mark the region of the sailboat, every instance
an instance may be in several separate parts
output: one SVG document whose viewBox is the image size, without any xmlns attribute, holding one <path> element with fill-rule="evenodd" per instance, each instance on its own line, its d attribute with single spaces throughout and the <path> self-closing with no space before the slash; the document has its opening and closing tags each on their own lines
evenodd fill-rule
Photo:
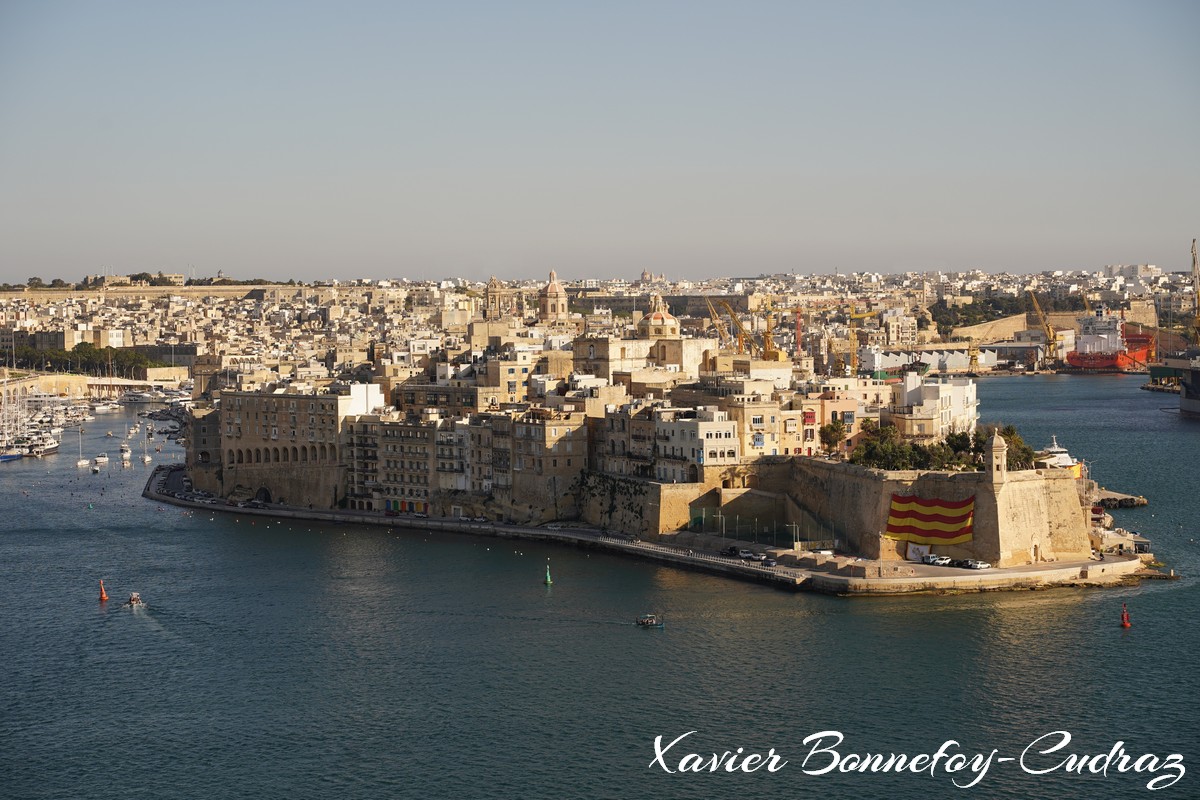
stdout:
<svg viewBox="0 0 1200 800">
<path fill-rule="evenodd" d="M 143 454 L 141 460 L 145 463 L 151 463 L 152 458 L 147 451 L 147 445 L 145 440 L 143 440 Z"/>
<path fill-rule="evenodd" d="M 90 463 L 88 459 L 84 458 L 82 454 L 82 442 L 83 428 L 79 427 L 79 458 L 77 461 L 77 467 L 87 467 Z"/>
</svg>

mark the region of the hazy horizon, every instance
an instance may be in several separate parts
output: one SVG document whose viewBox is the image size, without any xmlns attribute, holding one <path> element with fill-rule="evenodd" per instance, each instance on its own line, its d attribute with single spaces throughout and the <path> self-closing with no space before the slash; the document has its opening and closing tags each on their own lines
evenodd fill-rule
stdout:
<svg viewBox="0 0 1200 800">
<path fill-rule="evenodd" d="M 544 2 L 163 4 L 117 0 L 111 3 L 9 2 L 0 16 L 0 282 L 158 271 L 246 279 L 404 278 L 539 279 L 554 268 L 563 279 L 636 277 L 645 269 L 673 280 L 783 273 L 1096 270 L 1110 263 L 1151 263 L 1169 272 L 1190 270 L 1190 240 L 1200 234 L 1200 36 L 1200 5 L 1188 2 L 916 3 L 698 2 L 571 4 Z"/>
</svg>

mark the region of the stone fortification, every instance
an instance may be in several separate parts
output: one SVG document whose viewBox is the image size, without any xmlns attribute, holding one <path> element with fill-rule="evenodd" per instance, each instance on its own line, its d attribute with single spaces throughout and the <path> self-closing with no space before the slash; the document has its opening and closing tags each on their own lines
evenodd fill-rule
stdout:
<svg viewBox="0 0 1200 800">
<path fill-rule="evenodd" d="M 1066 470 L 1003 472 L 997 479 L 991 472 L 959 473 L 873 470 L 843 463 L 812 459 L 796 459 L 793 464 L 793 485 L 788 495 L 824 529 L 810 532 L 808 538 L 838 538 L 846 550 L 869 559 L 899 560 L 905 557 L 906 543 L 884 538 L 892 493 L 955 501 L 975 497 L 974 538 L 968 543 L 935 547 L 935 552 L 957 558 L 978 558 L 1000 567 L 1088 558 L 1090 551 L 1085 517 L 1077 494 L 1075 480 Z"/>
<path fill-rule="evenodd" d="M 1018 331 L 1024 330 L 1030 327 L 1024 314 L 1019 314 L 993 321 L 970 326 L 963 326 L 955 328 L 951 331 L 951 340 L 971 339 L 981 342 L 991 342 L 1012 339 Z"/>
</svg>

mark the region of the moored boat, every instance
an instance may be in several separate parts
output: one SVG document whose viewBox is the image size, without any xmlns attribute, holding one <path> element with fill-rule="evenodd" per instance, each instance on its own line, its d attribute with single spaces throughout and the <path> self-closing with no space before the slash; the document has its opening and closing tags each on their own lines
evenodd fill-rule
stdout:
<svg viewBox="0 0 1200 800">
<path fill-rule="evenodd" d="M 1102 307 L 1093 314 L 1079 318 L 1080 334 L 1074 350 L 1066 354 L 1066 362 L 1071 368 L 1093 371 L 1119 372 L 1146 371 L 1155 353 L 1154 339 L 1151 334 L 1126 332 L 1124 318 Z"/>
<path fill-rule="evenodd" d="M 638 616 L 635 621 L 636 625 L 643 628 L 660 628 L 664 627 L 664 621 L 656 614 L 651 613 Z"/>
<path fill-rule="evenodd" d="M 1052 435 L 1052 444 L 1039 453 L 1035 461 L 1036 465 L 1051 468 L 1065 469 L 1071 471 L 1074 477 L 1078 478 L 1082 476 L 1083 465 L 1071 456 L 1066 448 L 1060 446 L 1057 442 L 1056 436 Z"/>
</svg>

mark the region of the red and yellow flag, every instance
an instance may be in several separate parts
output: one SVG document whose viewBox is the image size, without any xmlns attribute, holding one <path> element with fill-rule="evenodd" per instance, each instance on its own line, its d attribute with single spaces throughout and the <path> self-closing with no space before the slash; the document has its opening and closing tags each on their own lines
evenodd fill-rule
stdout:
<svg viewBox="0 0 1200 800">
<path fill-rule="evenodd" d="M 973 528 L 974 496 L 965 500 L 951 501 L 893 494 L 885 535 L 888 538 L 920 544 L 939 545 L 961 544 L 973 540 Z"/>
</svg>

